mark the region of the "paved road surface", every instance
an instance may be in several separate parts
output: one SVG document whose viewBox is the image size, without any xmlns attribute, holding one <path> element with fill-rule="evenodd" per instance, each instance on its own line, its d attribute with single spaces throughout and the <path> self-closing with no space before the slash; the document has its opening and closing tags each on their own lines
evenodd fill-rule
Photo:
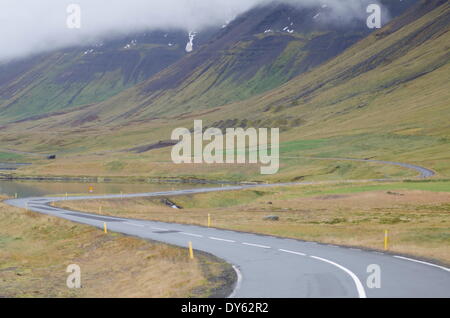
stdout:
<svg viewBox="0 0 450 318">
<path fill-rule="evenodd" d="M 203 227 L 103 216 L 66 210 L 49 206 L 51 202 L 65 200 L 59 197 L 11 199 L 5 202 L 17 207 L 26 208 L 34 211 L 101 228 L 106 223 L 110 231 L 116 232 L 184 247 L 191 241 L 195 249 L 213 254 L 234 265 L 239 278 L 234 291 L 231 297 L 276 297 L 397 297 L 450 297 L 450 269 L 445 267 L 422 261 L 383 253 L 316 243 Z M 68 200 L 83 200 L 94 199 L 169 196 L 218 191 L 238 190 L 255 187 L 285 186 L 290 184 L 279 184 L 275 185 L 253 185 L 147 193 L 124 195 L 89 196 L 83 197 L 69 197 Z M 377 265 L 381 270 L 381 288 L 370 288 L 366 281 L 370 275 L 367 271 L 370 265 Z M 422 177 L 433 171 L 423 168 L 412 166 L 414 170 L 420 171 Z"/>
</svg>

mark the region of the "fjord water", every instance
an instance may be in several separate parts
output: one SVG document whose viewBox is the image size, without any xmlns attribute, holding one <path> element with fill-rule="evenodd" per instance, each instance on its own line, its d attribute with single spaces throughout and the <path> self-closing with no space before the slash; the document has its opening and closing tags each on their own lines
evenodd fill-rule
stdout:
<svg viewBox="0 0 450 318">
<path fill-rule="evenodd" d="M 18 197 L 29 197 L 51 195 L 59 195 L 63 196 L 67 193 L 68 195 L 85 194 L 118 194 L 154 192 L 173 190 L 191 189 L 198 188 L 212 187 L 217 185 L 194 184 L 162 183 L 101 183 L 67 182 L 63 182 L 25 181 L 16 181 L 0 180 L 0 194 L 4 195 L 13 196 L 17 193 Z M 90 187 L 93 187 L 93 192 L 89 193 Z"/>
</svg>

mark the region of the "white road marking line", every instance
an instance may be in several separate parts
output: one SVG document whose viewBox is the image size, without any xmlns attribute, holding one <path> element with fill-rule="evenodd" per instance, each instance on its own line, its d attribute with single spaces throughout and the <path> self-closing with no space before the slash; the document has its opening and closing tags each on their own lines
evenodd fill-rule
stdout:
<svg viewBox="0 0 450 318">
<path fill-rule="evenodd" d="M 359 298 L 367 298 L 364 288 L 360 280 L 359 279 L 353 272 L 346 268 L 336 263 L 326 259 L 315 256 L 309 256 L 312 258 L 331 264 L 346 272 L 353 280 L 356 286 L 358 292 Z"/>
<path fill-rule="evenodd" d="M 443 266 L 441 266 L 434 264 L 426 262 L 413 259 L 405 257 L 399 256 L 395 256 L 393 257 L 397 258 L 410 261 L 427 265 L 439 268 L 450 272 L 450 268 L 447 268 Z"/>
<path fill-rule="evenodd" d="M 167 231 L 169 230 L 161 228 L 153 227 L 151 228 L 156 230 L 163 231 Z"/>
<path fill-rule="evenodd" d="M 127 222 L 123 222 L 121 223 L 125 224 L 138 227 L 144 227 L 144 225 L 136 224 Z"/>
<path fill-rule="evenodd" d="M 287 253 L 294 254 L 302 256 L 306 256 L 306 254 L 298 252 L 291 251 L 289 250 L 279 249 L 279 251 L 285 252 Z"/>
<path fill-rule="evenodd" d="M 180 232 L 180 234 L 186 235 L 194 237 L 203 237 L 203 235 L 201 235 L 190 233 L 184 232 Z"/>
<path fill-rule="evenodd" d="M 235 296 L 237 292 L 240 288 L 242 283 L 242 275 L 240 271 L 237 266 L 233 265 L 232 266 L 235 271 L 237 275 L 237 281 L 235 287 L 233 291 L 228 297 L 229 298 L 235 298 Z"/>
<path fill-rule="evenodd" d="M 268 249 L 272 248 L 269 246 L 262 245 L 250 243 L 244 243 L 246 242 L 242 243 L 244 245 L 256 247 Z"/>
<path fill-rule="evenodd" d="M 222 241 L 226 242 L 235 243 L 235 241 L 227 239 L 223 239 L 214 237 L 209 237 L 209 239 L 218 241 Z"/>
</svg>

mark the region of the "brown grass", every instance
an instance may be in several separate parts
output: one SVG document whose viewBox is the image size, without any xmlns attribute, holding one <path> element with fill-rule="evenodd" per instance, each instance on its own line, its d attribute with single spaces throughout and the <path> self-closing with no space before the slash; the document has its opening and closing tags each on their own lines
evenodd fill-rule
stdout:
<svg viewBox="0 0 450 318">
<path fill-rule="evenodd" d="M 11 207 L 0 202 L 0 296 L 5 297 L 207 297 L 213 295 L 228 282 L 216 279 L 232 272 L 230 266 L 213 257 L 198 254 L 195 260 L 189 260 L 187 251 L 184 249 L 124 236 L 112 233 L 106 235 L 100 230 L 87 226 Z M 65 284 L 68 275 L 65 271 L 68 264 L 78 264 L 81 268 L 82 289 L 68 289 Z"/>
<path fill-rule="evenodd" d="M 384 230 L 388 230 L 390 237 L 390 251 L 435 259 L 450 264 L 450 193 L 412 190 L 390 191 L 372 191 L 360 193 L 316 195 L 305 195 L 299 187 L 292 187 L 288 189 L 257 190 L 221 193 L 213 193 L 171 198 L 176 203 L 187 208 L 180 210 L 171 209 L 162 205 L 159 199 L 150 198 L 72 202 L 57 203 L 59 206 L 84 211 L 98 212 L 98 206 L 102 204 L 102 214 L 207 226 L 207 214 L 211 214 L 213 227 L 288 237 L 320 242 L 379 249 L 383 249 Z M 264 216 L 275 215 L 279 217 L 280 221 L 265 221 Z"/>
</svg>

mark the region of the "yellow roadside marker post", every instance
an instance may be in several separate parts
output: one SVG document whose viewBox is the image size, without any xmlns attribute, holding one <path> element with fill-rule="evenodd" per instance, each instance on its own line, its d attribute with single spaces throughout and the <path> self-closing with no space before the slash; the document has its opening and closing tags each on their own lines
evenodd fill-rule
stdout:
<svg viewBox="0 0 450 318">
<path fill-rule="evenodd" d="M 105 221 L 104 224 L 104 233 L 107 234 L 108 233 L 107 229 L 107 225 Z"/>
<path fill-rule="evenodd" d="M 385 230 L 384 243 L 384 248 L 387 252 L 388 248 L 388 242 L 389 244 L 388 239 L 388 230 Z"/>
<path fill-rule="evenodd" d="M 192 242 L 189 242 L 189 256 L 192 261 L 194 259 L 194 255 L 193 251 Z"/>
<path fill-rule="evenodd" d="M 211 216 L 212 215 L 208 214 L 208 227 L 211 227 Z"/>
<path fill-rule="evenodd" d="M 66 191 L 65 195 L 67 201 L 68 198 L 68 193 Z"/>
</svg>

